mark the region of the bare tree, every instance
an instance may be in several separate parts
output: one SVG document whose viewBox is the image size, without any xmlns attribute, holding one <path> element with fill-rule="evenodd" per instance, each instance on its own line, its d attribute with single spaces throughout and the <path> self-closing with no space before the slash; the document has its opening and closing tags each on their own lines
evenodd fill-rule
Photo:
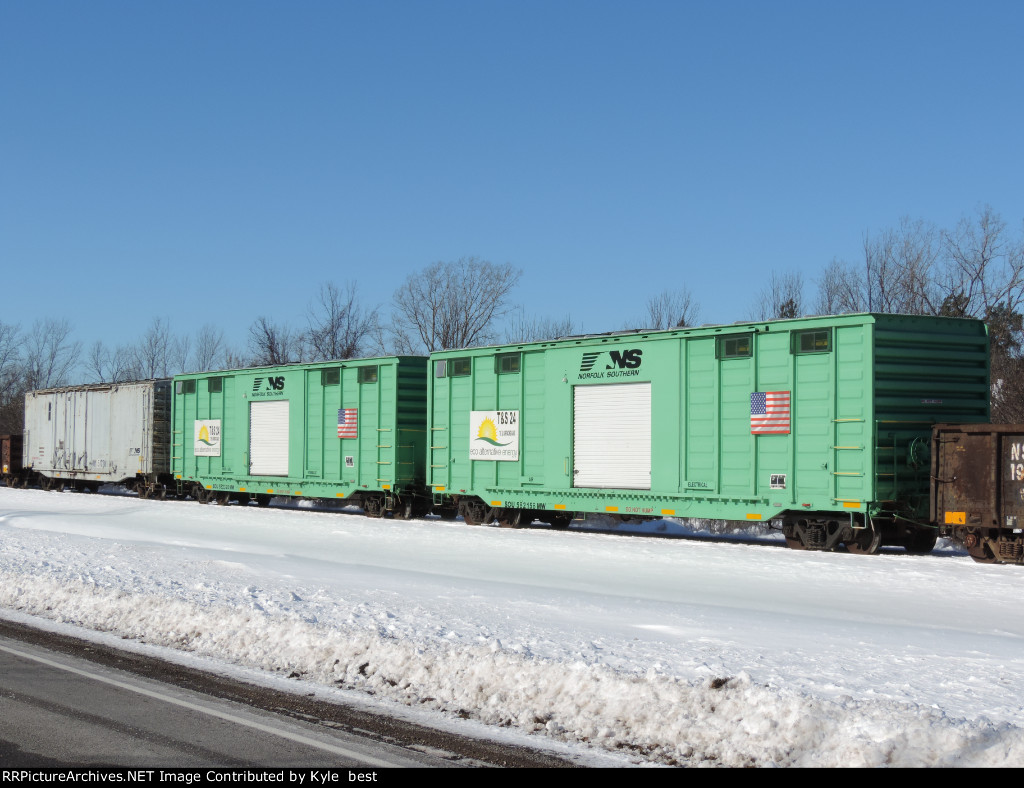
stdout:
<svg viewBox="0 0 1024 788">
<path fill-rule="evenodd" d="M 925 221 L 902 219 L 897 227 L 864 237 L 864 263 L 861 272 L 836 260 L 827 267 L 819 283 L 817 310 L 823 313 L 858 311 L 982 318 L 988 327 L 991 347 L 992 417 L 995 422 L 1016 422 L 1024 420 L 1024 235 L 1011 237 L 1002 218 L 986 205 L 973 217 L 962 219 L 952 231 L 939 230 Z"/>
<path fill-rule="evenodd" d="M 101 340 L 97 340 L 90 348 L 86 357 L 85 364 L 85 373 L 87 378 L 96 383 L 104 383 L 108 382 L 111 372 L 110 367 L 110 353 L 106 348 Z"/>
<path fill-rule="evenodd" d="M 249 347 L 251 355 L 251 364 L 255 366 L 271 366 L 304 361 L 304 349 L 301 335 L 295 333 L 286 326 L 274 324 L 268 317 L 260 316 L 249 328 Z"/>
<path fill-rule="evenodd" d="M 0 434 L 21 432 L 23 425 L 22 395 L 24 391 L 22 360 L 20 351 L 22 339 L 19 326 L 0 322 Z"/>
<path fill-rule="evenodd" d="M 553 339 L 578 333 L 579 329 L 569 314 L 563 320 L 556 320 L 537 318 L 526 318 L 524 308 L 520 307 L 511 314 L 504 333 L 504 344 L 515 344 Z"/>
<path fill-rule="evenodd" d="M 867 234 L 864 241 L 866 305 L 868 311 L 874 312 L 908 314 L 937 314 L 943 298 L 935 285 L 934 273 L 938 255 L 938 234 L 933 226 L 921 220 L 912 221 L 904 217 L 897 227 L 885 230 L 874 238 Z"/>
<path fill-rule="evenodd" d="M 941 292 L 946 296 L 958 296 L 963 315 L 981 316 L 998 304 L 1015 311 L 1021 308 L 1024 297 L 1024 247 L 1019 239 L 1015 241 L 1007 237 L 1005 221 L 988 206 L 984 206 L 974 221 L 963 217 L 954 230 L 941 232 L 941 244 L 944 264 L 938 276 Z"/>
<path fill-rule="evenodd" d="M 685 287 L 679 290 L 663 292 L 647 300 L 647 313 L 642 327 L 655 330 L 666 329 L 678 327 L 691 327 L 697 325 L 700 319 L 700 307 L 690 291 Z"/>
<path fill-rule="evenodd" d="M 168 377 L 174 368 L 176 340 L 171 334 L 169 320 L 155 316 L 150 326 L 135 348 L 132 373 L 134 379 L 147 379 Z"/>
<path fill-rule="evenodd" d="M 938 278 L 943 297 L 939 313 L 950 316 L 983 318 L 989 330 L 991 374 L 993 385 L 991 408 L 993 421 L 1004 423 L 1015 423 L 1024 420 L 1024 298 L 1024 237 L 1013 239 L 1008 237 L 1005 222 L 986 205 L 974 219 L 962 218 L 955 229 L 941 233 L 943 259 Z"/>
<path fill-rule="evenodd" d="M 244 355 L 231 348 L 228 348 L 223 351 L 222 362 L 223 369 L 242 369 L 254 365 Z"/>
<path fill-rule="evenodd" d="M 867 311 L 865 290 L 863 278 L 853 269 L 838 259 L 833 259 L 817 282 L 818 288 L 814 309 L 816 315 L 829 315 Z"/>
<path fill-rule="evenodd" d="M 818 282 L 818 292 L 814 310 L 819 314 L 831 314 L 848 312 L 872 312 L 896 314 L 938 314 L 942 312 L 945 297 L 960 290 L 956 283 L 960 274 L 947 264 L 945 280 L 940 280 L 939 273 L 945 248 L 949 246 L 948 236 L 926 221 L 903 218 L 896 227 L 887 228 L 876 234 L 865 233 L 863 244 L 863 264 L 858 268 L 836 259 L 827 266 Z"/>
<path fill-rule="evenodd" d="M 169 375 L 179 374 L 193 368 L 190 361 L 192 353 L 192 339 L 190 335 L 186 334 L 173 336 L 168 357 L 168 371 Z"/>
<path fill-rule="evenodd" d="M 521 277 L 521 271 L 508 264 L 497 265 L 474 257 L 465 257 L 453 262 L 437 262 L 418 273 L 409 276 L 406 281 L 394 294 L 394 316 L 392 330 L 394 344 L 401 350 L 408 352 L 461 348 L 484 343 L 491 339 L 495 321 L 509 312 L 508 296 Z"/>
<path fill-rule="evenodd" d="M 130 345 L 119 345 L 110 356 L 109 367 L 109 381 L 115 383 L 125 382 L 135 380 L 141 377 L 137 372 L 136 363 L 136 349 Z"/>
<path fill-rule="evenodd" d="M 193 355 L 193 371 L 204 371 L 215 369 L 224 361 L 223 357 L 226 351 L 223 331 L 212 324 L 205 324 L 197 331 L 195 351 Z"/>
<path fill-rule="evenodd" d="M 354 358 L 362 353 L 366 340 L 372 335 L 377 319 L 377 309 L 364 310 L 359 302 L 356 283 L 348 283 L 343 291 L 332 281 L 321 285 L 317 301 L 312 304 L 308 313 L 308 339 L 311 361 Z"/>
<path fill-rule="evenodd" d="M 21 360 L 20 353 L 21 336 L 19 326 L 0 322 L 0 399 L 4 398 L 15 384 L 20 375 L 19 368 Z"/>
<path fill-rule="evenodd" d="M 81 350 L 81 343 L 71 340 L 71 325 L 65 320 L 48 319 L 43 321 L 37 321 L 25 339 L 25 358 L 24 365 L 26 390 L 34 390 L 67 385 Z"/>
<path fill-rule="evenodd" d="M 799 317 L 803 312 L 803 278 L 800 272 L 790 272 L 782 274 L 773 271 L 770 277 L 768 285 L 762 289 L 750 313 L 750 320 L 768 320 L 780 318 L 792 318 Z"/>
</svg>

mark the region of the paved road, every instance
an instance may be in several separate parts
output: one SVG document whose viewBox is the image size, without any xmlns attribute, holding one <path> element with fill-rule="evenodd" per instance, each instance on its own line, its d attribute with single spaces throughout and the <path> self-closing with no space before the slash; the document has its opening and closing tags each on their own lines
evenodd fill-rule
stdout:
<svg viewBox="0 0 1024 788">
<path fill-rule="evenodd" d="M 309 698 L 256 687 L 129 653 L 0 621 L 0 768 L 91 766 L 146 767 L 302 767 L 371 768 L 445 766 L 569 766 L 553 756 L 457 737 Z"/>
<path fill-rule="evenodd" d="M 116 671 L 78 659 L 2 638 L 0 644 L 0 737 L 4 742 L 4 766 L 31 760 L 41 766 L 93 765 L 146 766 L 385 767 L 452 765 L 444 760 L 341 732 L 329 732 L 311 725 Z"/>
</svg>

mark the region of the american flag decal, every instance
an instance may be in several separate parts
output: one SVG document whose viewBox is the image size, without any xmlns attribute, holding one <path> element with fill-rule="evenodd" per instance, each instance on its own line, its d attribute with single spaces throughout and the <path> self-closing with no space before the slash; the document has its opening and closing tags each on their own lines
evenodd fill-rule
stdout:
<svg viewBox="0 0 1024 788">
<path fill-rule="evenodd" d="M 338 410 L 338 437 L 342 439 L 353 439 L 357 438 L 358 426 L 357 413 L 357 409 L 353 408 L 346 408 Z"/>
<path fill-rule="evenodd" d="M 790 391 L 781 392 L 756 392 L 751 394 L 751 433 L 755 435 L 770 434 L 790 434 L 791 416 Z"/>
</svg>

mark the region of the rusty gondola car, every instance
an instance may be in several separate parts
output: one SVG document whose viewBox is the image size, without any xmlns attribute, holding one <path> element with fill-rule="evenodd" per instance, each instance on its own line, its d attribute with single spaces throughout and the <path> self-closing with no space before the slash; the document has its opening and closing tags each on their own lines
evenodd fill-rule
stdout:
<svg viewBox="0 0 1024 788">
<path fill-rule="evenodd" d="M 19 434 L 0 435 L 0 477 L 8 487 L 26 487 L 29 482 L 29 475 L 23 470 L 22 458 L 23 436 Z"/>
<path fill-rule="evenodd" d="M 974 560 L 983 563 L 1005 563 L 1024 564 L 1024 424 L 1006 425 L 980 424 L 944 424 L 933 427 L 931 458 L 931 496 L 930 521 L 937 525 L 939 534 L 962 544 Z"/>
</svg>

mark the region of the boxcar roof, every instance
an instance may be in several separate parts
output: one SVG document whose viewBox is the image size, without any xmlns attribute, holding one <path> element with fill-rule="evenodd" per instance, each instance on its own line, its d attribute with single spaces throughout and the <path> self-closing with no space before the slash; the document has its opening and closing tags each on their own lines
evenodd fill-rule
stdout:
<svg viewBox="0 0 1024 788">
<path fill-rule="evenodd" d="M 652 339 L 684 335 L 715 335 L 726 333 L 768 332 L 782 327 L 786 330 L 867 323 L 878 323 L 952 321 L 982 323 L 980 319 L 863 312 L 839 315 L 827 315 L 765 320 L 739 321 L 729 324 L 706 324 L 699 326 L 662 329 L 629 329 L 617 331 L 571 335 L 548 339 L 432 351 L 432 355 L 447 355 L 478 351 L 510 350 L 531 347 L 537 348 L 595 341 L 636 338 Z"/>
</svg>

